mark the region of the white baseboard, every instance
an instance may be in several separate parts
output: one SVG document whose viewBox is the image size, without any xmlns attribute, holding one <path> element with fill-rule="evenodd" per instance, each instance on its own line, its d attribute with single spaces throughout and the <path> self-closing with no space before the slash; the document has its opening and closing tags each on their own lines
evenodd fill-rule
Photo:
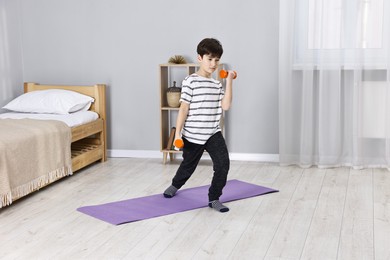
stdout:
<svg viewBox="0 0 390 260">
<path fill-rule="evenodd" d="M 231 160 L 244 161 L 249 161 L 266 162 L 270 162 L 279 163 L 279 154 L 262 154 L 244 153 L 230 153 L 229 155 Z"/>
<path fill-rule="evenodd" d="M 162 152 L 158 151 L 146 150 L 107 150 L 107 155 L 108 157 L 117 158 L 123 157 L 126 158 L 162 158 Z"/>
<path fill-rule="evenodd" d="M 118 158 L 122 157 L 127 158 L 162 158 L 163 154 L 159 151 L 147 150 L 108 150 L 107 153 L 108 157 L 114 158 Z M 238 161 L 247 161 L 268 162 L 272 162 L 279 163 L 279 154 L 263 154 L 241 153 L 230 153 L 230 159 Z M 211 159 L 207 154 L 203 156 L 203 159 Z"/>
</svg>

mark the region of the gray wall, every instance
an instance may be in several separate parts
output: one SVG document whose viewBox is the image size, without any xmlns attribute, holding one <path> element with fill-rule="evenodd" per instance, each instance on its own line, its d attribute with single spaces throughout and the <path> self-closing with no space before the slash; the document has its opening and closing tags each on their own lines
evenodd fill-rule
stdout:
<svg viewBox="0 0 390 260">
<path fill-rule="evenodd" d="M 19 0 L 19 12 L 21 19 L 21 41 L 23 53 L 23 80 L 41 83 L 76 84 L 106 83 L 108 87 L 108 111 L 109 149 L 140 150 L 159 150 L 159 91 L 158 64 L 167 62 L 169 57 L 176 54 L 184 55 L 192 62 L 196 62 L 196 44 L 205 37 L 214 37 L 220 39 L 225 51 L 221 61 L 238 71 L 239 77 L 234 83 L 234 105 L 227 114 L 226 125 L 226 137 L 230 153 L 249 153 L 278 154 L 278 15 L 279 1 L 260 0 L 234 1 L 217 1 L 201 0 L 197 1 L 169 0 L 165 1 L 93 0 Z"/>
<path fill-rule="evenodd" d="M 19 6 L 17 1 L 0 0 L 0 108 L 11 100 L 16 96 L 20 95 L 23 91 L 23 82 L 22 59 L 21 39 L 20 30 L 20 25 Z M 5 112 L 0 109 L 0 113 Z"/>
</svg>

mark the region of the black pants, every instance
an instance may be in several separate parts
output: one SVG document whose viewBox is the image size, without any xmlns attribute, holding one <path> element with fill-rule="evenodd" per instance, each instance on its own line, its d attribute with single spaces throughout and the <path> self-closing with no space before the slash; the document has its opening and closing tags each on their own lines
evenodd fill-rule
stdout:
<svg viewBox="0 0 390 260">
<path fill-rule="evenodd" d="M 214 173 L 211 185 L 209 189 L 209 201 L 218 200 L 222 193 L 223 188 L 226 184 L 228 172 L 230 167 L 230 161 L 228 152 L 225 141 L 221 133 L 222 132 L 217 132 L 203 145 L 195 144 L 190 142 L 183 138 L 184 143 L 183 154 L 183 160 L 172 181 L 172 185 L 177 188 L 180 189 L 192 175 L 196 168 L 202 155 L 204 150 L 208 152 L 212 160 Z"/>
</svg>

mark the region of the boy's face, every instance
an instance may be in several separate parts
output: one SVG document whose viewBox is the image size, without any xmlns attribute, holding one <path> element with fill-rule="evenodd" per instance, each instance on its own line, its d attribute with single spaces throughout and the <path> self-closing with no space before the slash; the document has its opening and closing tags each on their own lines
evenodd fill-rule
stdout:
<svg viewBox="0 0 390 260">
<path fill-rule="evenodd" d="M 198 60 L 200 65 L 200 69 L 205 72 L 209 74 L 212 74 L 217 68 L 219 64 L 220 58 L 213 56 L 209 54 L 206 54 L 202 56 L 198 55 Z"/>
</svg>

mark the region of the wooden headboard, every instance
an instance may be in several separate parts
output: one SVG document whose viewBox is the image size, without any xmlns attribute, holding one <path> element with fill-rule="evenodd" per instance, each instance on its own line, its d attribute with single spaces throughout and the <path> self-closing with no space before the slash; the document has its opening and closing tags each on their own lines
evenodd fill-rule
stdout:
<svg viewBox="0 0 390 260">
<path fill-rule="evenodd" d="M 42 85 L 35 83 L 26 82 L 24 85 L 24 93 L 38 90 L 57 89 L 61 89 L 74 91 L 79 93 L 93 97 L 95 101 L 94 102 L 91 107 L 90 110 L 98 113 L 100 118 L 106 121 L 106 107 L 105 84 L 98 84 L 90 86 L 84 86 L 62 85 Z"/>
</svg>

